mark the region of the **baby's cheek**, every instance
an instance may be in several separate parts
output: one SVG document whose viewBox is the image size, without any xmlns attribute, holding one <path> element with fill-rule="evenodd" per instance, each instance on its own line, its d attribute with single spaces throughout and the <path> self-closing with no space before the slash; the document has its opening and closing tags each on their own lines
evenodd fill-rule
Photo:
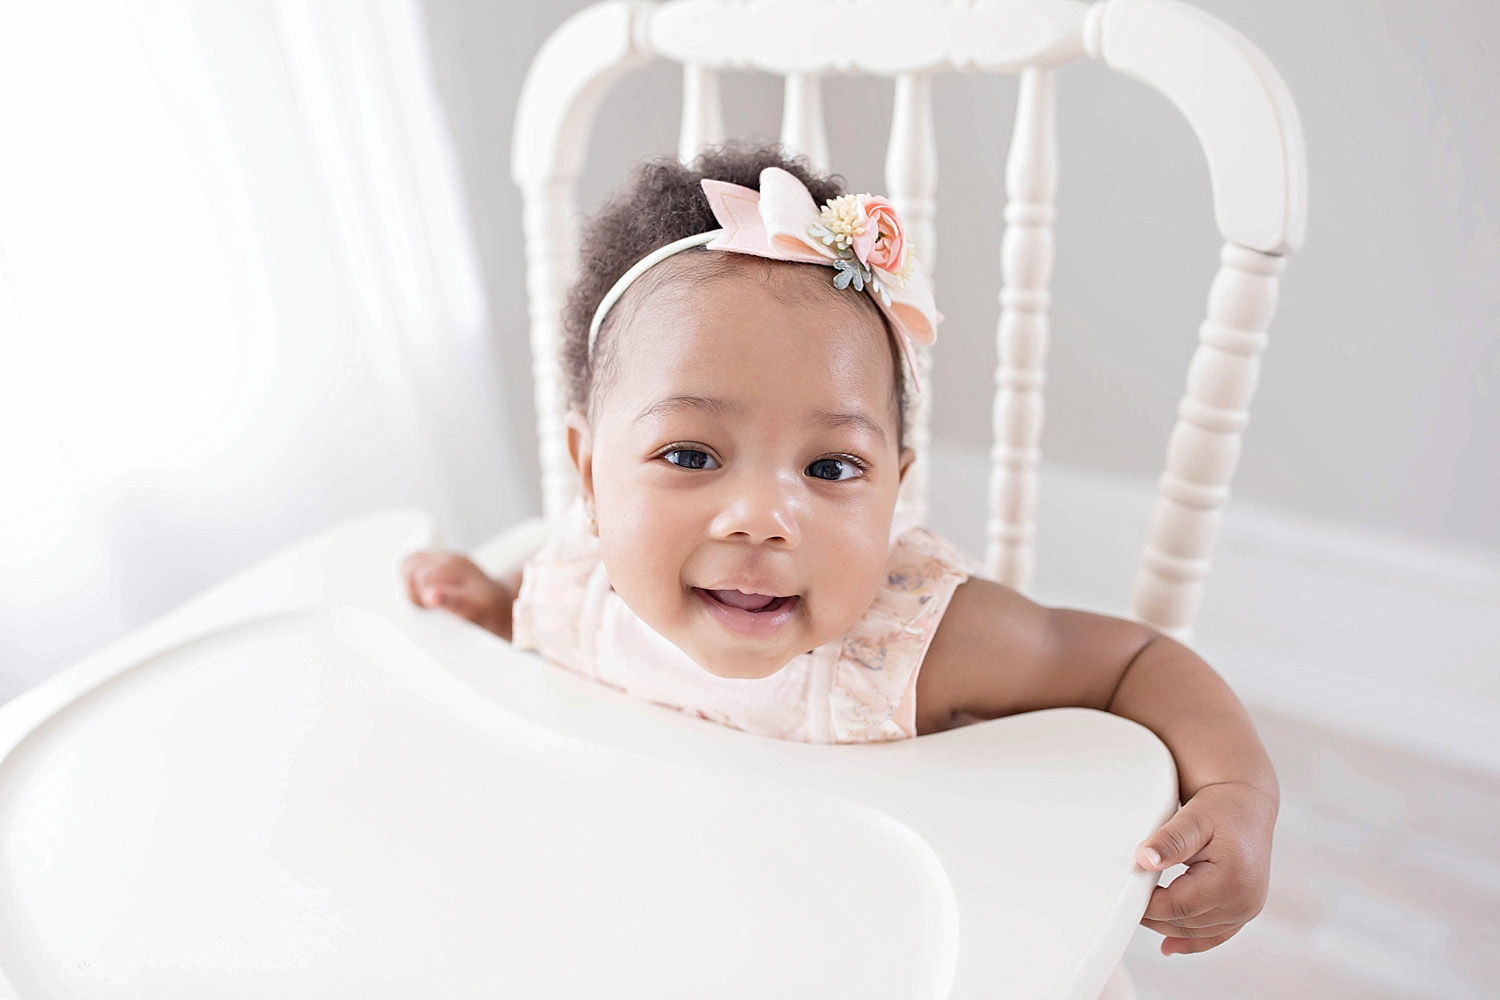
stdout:
<svg viewBox="0 0 1500 1000">
<path fill-rule="evenodd" d="M 601 559 L 612 588 L 636 614 L 646 619 L 659 600 L 657 581 L 661 574 L 659 568 L 653 565 L 654 550 L 649 546 L 625 545 L 613 545 L 601 538 Z"/>
<path fill-rule="evenodd" d="M 828 561 L 825 567 L 827 619 L 822 630 L 830 632 L 829 639 L 850 629 L 870 607 L 884 581 L 888 552 L 884 546 L 871 546 L 861 539 L 857 543 L 844 548 L 840 554 Z"/>
<path fill-rule="evenodd" d="M 622 540 L 618 535 L 608 539 L 601 537 L 601 559 L 612 588 L 633 614 L 658 634 L 680 643 L 684 629 L 691 626 L 693 606 L 684 593 L 681 579 L 682 553 L 665 544 L 643 544 L 636 540 L 642 536 L 627 536 Z"/>
</svg>

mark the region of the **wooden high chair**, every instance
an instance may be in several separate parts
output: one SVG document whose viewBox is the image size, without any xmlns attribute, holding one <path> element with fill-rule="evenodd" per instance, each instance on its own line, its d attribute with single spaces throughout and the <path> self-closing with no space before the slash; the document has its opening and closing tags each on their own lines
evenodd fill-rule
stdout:
<svg viewBox="0 0 1500 1000">
<path fill-rule="evenodd" d="M 754 1000 L 811 997 L 1092 1000 L 1131 992 L 1116 967 L 1157 879 L 1133 866 L 1133 848 L 1176 808 L 1176 774 L 1164 745 L 1134 722 L 1079 708 L 1030 713 L 894 743 L 828 747 L 760 738 L 640 701 L 551 665 L 455 617 L 413 607 L 398 570 L 407 552 L 438 544 L 430 517 L 401 509 L 353 521 L 280 552 L 0 707 L 0 997 L 649 997 L 653 1000 Z M 1207 153 L 1225 248 L 1183 400 L 1136 593 L 1136 615 L 1169 631 L 1189 626 L 1236 453 L 1283 257 L 1300 241 L 1306 191 L 1297 118 L 1282 83 L 1251 45 L 1213 19 L 1172 0 L 958 2 L 599 3 L 570 20 L 544 45 L 528 77 L 517 122 L 514 167 L 524 194 L 546 512 L 556 515 L 572 496 L 556 352 L 560 300 L 573 265 L 571 197 L 594 107 L 618 74 L 657 54 L 684 64 L 684 156 L 720 135 L 714 71 L 749 66 L 786 75 L 785 141 L 823 162 L 818 78 L 852 70 L 896 77 L 888 187 L 922 245 L 932 247 L 934 154 L 928 76 L 956 69 L 1022 73 L 1021 106 L 1009 165 L 990 564 L 997 578 L 1024 588 L 1029 572 L 1051 242 L 1053 73 L 1068 61 L 1095 58 L 1154 85 L 1188 116 Z M 520 564 L 547 533 L 541 518 L 486 544 L 475 559 L 497 575 Z M 916 480 L 903 502 L 920 514 L 926 485 Z M 928 441 L 921 412 L 913 443 Z"/>
</svg>

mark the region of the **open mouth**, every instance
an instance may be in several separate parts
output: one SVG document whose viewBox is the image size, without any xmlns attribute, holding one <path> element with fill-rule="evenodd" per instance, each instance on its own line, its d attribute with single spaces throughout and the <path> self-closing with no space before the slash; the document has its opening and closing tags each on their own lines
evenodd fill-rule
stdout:
<svg viewBox="0 0 1500 1000">
<path fill-rule="evenodd" d="M 777 632 L 791 620 L 800 601 L 799 595 L 784 596 L 749 593 L 736 590 L 713 590 L 693 588 L 713 618 L 732 631 L 746 636 L 759 637 L 769 636 Z"/>
<path fill-rule="evenodd" d="M 789 602 L 796 600 L 796 596 L 777 596 L 748 593 L 736 590 L 706 590 L 701 591 L 712 599 L 730 608 L 755 614 L 771 613 L 781 609 Z"/>
</svg>

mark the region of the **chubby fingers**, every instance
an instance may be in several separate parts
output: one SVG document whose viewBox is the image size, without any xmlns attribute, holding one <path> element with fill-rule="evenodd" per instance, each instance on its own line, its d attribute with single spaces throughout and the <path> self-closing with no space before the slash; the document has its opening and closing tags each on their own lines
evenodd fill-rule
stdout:
<svg viewBox="0 0 1500 1000">
<path fill-rule="evenodd" d="M 1234 922 L 1216 922 L 1194 927 L 1187 927 L 1173 923 L 1142 918 L 1141 922 L 1142 926 L 1167 938 L 1173 938 L 1185 941 L 1207 940 L 1225 937 L 1243 927 L 1244 923 Z"/>
<path fill-rule="evenodd" d="M 1210 842 L 1214 833 L 1201 811 L 1184 805 L 1166 823 L 1136 848 L 1136 863 L 1147 871 L 1162 871 L 1177 864 L 1189 864 Z"/>
<path fill-rule="evenodd" d="M 1140 923 L 1147 928 L 1163 935 L 1161 954 L 1166 955 L 1201 952 L 1216 946 L 1235 934 L 1254 913 L 1241 915 L 1231 906 L 1223 905 L 1223 873 L 1211 862 L 1202 860 L 1168 886 L 1155 888 Z"/>
<path fill-rule="evenodd" d="M 509 605 L 504 588 L 488 578 L 471 560 L 457 553 L 437 551 L 415 552 L 402 561 L 409 599 L 419 607 L 440 609 L 482 626 L 508 639 L 509 623 Z"/>
<path fill-rule="evenodd" d="M 401 570 L 406 582 L 408 597 L 415 604 L 422 607 L 445 607 L 457 582 L 451 578 L 453 574 L 444 571 L 448 568 L 448 553 L 420 551 L 411 554 L 401 563 Z"/>
<path fill-rule="evenodd" d="M 1138 846 L 1136 856 L 1139 866 L 1156 873 L 1177 864 L 1187 864 L 1187 871 L 1168 885 L 1155 888 L 1140 923 L 1166 936 L 1161 948 L 1164 955 L 1200 952 L 1221 944 L 1259 913 L 1265 902 L 1272 826 L 1276 810 L 1274 796 L 1244 783 L 1226 782 L 1205 785 L 1159 829 Z"/>
<path fill-rule="evenodd" d="M 1142 925 L 1165 936 L 1161 947 L 1163 955 L 1194 953 L 1211 949 L 1231 937 L 1259 912 L 1261 898 L 1233 868 L 1209 860 L 1199 860 L 1168 886 L 1155 888 L 1141 921 Z"/>
<path fill-rule="evenodd" d="M 1222 867 L 1203 855 L 1213 839 L 1214 831 L 1201 811 L 1185 806 L 1150 837 L 1139 845 L 1136 852 L 1137 865 L 1147 870 L 1158 872 L 1178 864 L 1187 864 L 1190 868 L 1168 885 L 1155 888 L 1140 923 L 1144 926 L 1163 935 L 1162 955 L 1170 955 L 1203 951 L 1222 943 L 1239 930 L 1252 914 L 1241 917 L 1224 906 L 1226 893 L 1232 880 Z"/>
<path fill-rule="evenodd" d="M 1221 944 L 1239 932 L 1243 924 L 1229 926 L 1221 932 L 1206 936 L 1167 936 L 1161 944 L 1161 954 L 1168 956 L 1175 954 L 1191 954 L 1206 951 Z"/>
<path fill-rule="evenodd" d="M 424 594 L 428 606 L 440 608 L 476 623 L 483 624 L 492 610 L 486 594 L 475 581 L 468 578 L 431 585 Z"/>
<path fill-rule="evenodd" d="M 1231 917 L 1219 912 L 1223 897 L 1223 873 L 1211 862 L 1198 862 L 1167 886 L 1158 886 L 1153 891 L 1143 916 L 1143 923 L 1148 920 L 1180 928 L 1206 927 L 1229 922 Z"/>
</svg>

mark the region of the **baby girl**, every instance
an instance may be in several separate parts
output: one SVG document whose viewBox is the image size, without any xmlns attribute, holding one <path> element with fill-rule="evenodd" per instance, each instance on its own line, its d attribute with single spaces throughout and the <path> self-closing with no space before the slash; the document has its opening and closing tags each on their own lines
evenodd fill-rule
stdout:
<svg viewBox="0 0 1500 1000">
<path fill-rule="evenodd" d="M 1059 706 L 1088 706 L 1132 719 L 1157 733 L 1177 761 L 1183 805 L 1136 853 L 1148 871 L 1186 863 L 1189 871 L 1154 893 L 1141 923 L 1165 935 L 1163 954 L 1204 951 L 1232 937 L 1263 906 L 1279 792 L 1273 769 L 1242 706 L 1215 672 L 1190 650 L 1144 625 L 1079 611 L 1041 607 L 1007 587 L 973 576 L 968 559 L 924 528 L 893 526 L 898 489 L 915 456 L 904 440 L 912 345 L 931 342 L 938 317 L 919 263 L 888 201 L 851 194 L 774 149 L 729 147 L 705 154 L 693 167 L 651 163 L 584 231 L 582 269 L 567 306 L 568 445 L 579 476 L 581 499 L 519 575 L 495 581 L 458 553 L 418 552 L 403 567 L 412 601 L 455 613 L 572 669 L 645 697 L 753 732 L 807 741 L 856 742 L 921 736 L 979 719 Z"/>
</svg>

